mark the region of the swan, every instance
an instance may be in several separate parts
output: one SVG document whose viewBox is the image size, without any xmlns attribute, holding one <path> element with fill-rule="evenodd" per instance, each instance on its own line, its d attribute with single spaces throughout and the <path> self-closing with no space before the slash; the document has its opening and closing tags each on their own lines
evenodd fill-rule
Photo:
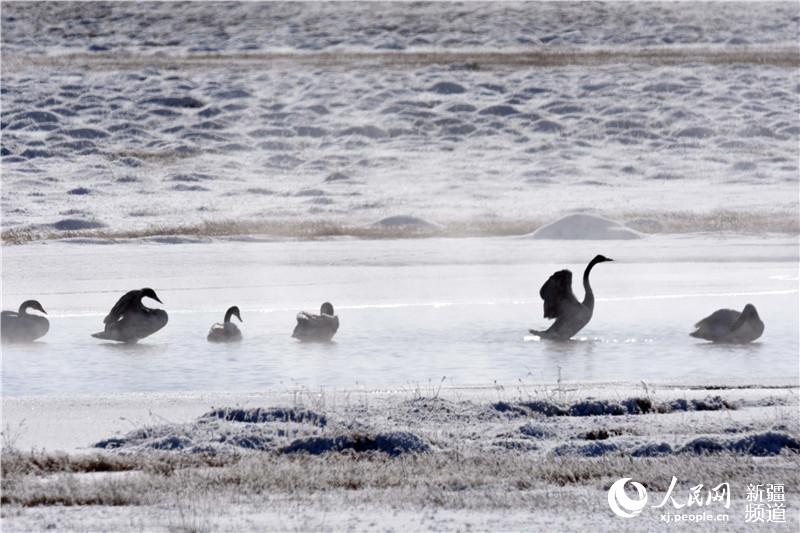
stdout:
<svg viewBox="0 0 800 533">
<path fill-rule="evenodd" d="M 95 338 L 129 343 L 133 343 L 154 333 L 164 327 L 168 320 L 168 315 L 164 310 L 147 308 L 142 303 L 143 298 L 147 297 L 162 303 L 152 288 L 144 288 L 140 290 L 131 290 L 120 298 L 109 313 L 104 319 L 105 327 L 104 331 L 92 334 Z"/>
<path fill-rule="evenodd" d="M 35 300 L 26 300 L 20 306 L 18 312 L 8 311 L 1 311 L 0 335 L 3 342 L 31 342 L 45 335 L 49 329 L 49 322 L 47 318 L 35 315 L 28 314 L 27 309 L 32 309 L 47 314 L 39 302 Z"/>
<path fill-rule="evenodd" d="M 241 341 L 242 337 L 241 332 L 237 326 L 231 322 L 231 317 L 234 316 L 242 323 L 239 308 L 236 306 L 232 306 L 226 311 L 223 323 L 216 323 L 212 325 L 207 336 L 208 342 L 230 342 Z"/>
<path fill-rule="evenodd" d="M 720 309 L 695 324 L 696 331 L 689 334 L 693 337 L 720 343 L 733 343 L 742 344 L 752 342 L 761 336 L 764 330 L 764 323 L 760 318 L 754 305 L 748 303 L 741 313 L 731 309 Z"/>
<path fill-rule="evenodd" d="M 541 331 L 530 329 L 530 333 L 537 335 L 543 339 L 558 340 L 567 340 L 577 333 L 589 322 L 592 317 L 594 306 L 594 295 L 589 282 L 589 276 L 592 269 L 596 264 L 613 260 L 602 255 L 597 255 L 588 264 L 583 275 L 583 283 L 585 291 L 585 299 L 580 303 L 572 292 L 572 273 L 568 270 L 562 270 L 553 274 L 541 288 L 539 293 L 544 302 L 544 317 L 557 319 L 547 330 Z"/>
<path fill-rule="evenodd" d="M 322 304 L 319 316 L 301 311 L 297 316 L 297 324 L 291 336 L 301 341 L 307 341 L 326 342 L 330 341 L 339 328 L 339 319 L 334 313 L 334 309 L 331 303 L 327 302 Z"/>
</svg>

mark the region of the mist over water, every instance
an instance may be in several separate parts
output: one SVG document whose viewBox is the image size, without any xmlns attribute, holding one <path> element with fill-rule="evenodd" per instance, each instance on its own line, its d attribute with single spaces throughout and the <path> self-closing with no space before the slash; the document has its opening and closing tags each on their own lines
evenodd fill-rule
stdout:
<svg viewBox="0 0 800 533">
<path fill-rule="evenodd" d="M 3 390 L 5 395 L 135 392 L 244 391 L 296 389 L 416 388 L 444 381 L 452 386 L 496 383 L 504 387 L 553 381 L 757 385 L 797 382 L 797 254 L 784 256 L 792 240 L 663 239 L 624 241 L 542 241 L 485 238 L 255 243 L 77 245 L 68 243 L 6 248 L 4 255 L 3 300 L 8 306 L 35 292 L 50 314 L 51 330 L 40 343 L 3 346 Z M 578 276 L 584 269 L 588 251 L 614 254 L 615 262 L 599 265 L 591 275 L 597 301 L 593 319 L 572 343 L 541 342 L 529 336 L 527 329 L 546 327 L 538 288 L 553 271 L 568 267 Z M 147 285 L 155 288 L 171 318 L 165 328 L 134 346 L 103 343 L 88 336 L 102 328 L 102 318 L 124 290 Z M 758 342 L 744 346 L 716 346 L 688 337 L 694 323 L 720 307 L 740 308 L 753 302 L 767 326 Z M 317 311 L 323 301 L 332 301 L 342 325 L 332 344 L 301 344 L 290 337 L 298 310 Z M 207 343 L 206 333 L 231 304 L 241 307 L 243 342 L 231 345 Z M 582 287 L 575 286 L 576 297 L 583 299 Z"/>
</svg>

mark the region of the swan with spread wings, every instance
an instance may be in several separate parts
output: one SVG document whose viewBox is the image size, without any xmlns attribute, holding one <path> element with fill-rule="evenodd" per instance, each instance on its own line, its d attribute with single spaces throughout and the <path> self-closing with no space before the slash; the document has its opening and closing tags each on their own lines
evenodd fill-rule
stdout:
<svg viewBox="0 0 800 533">
<path fill-rule="evenodd" d="M 544 301 L 544 318 L 555 318 L 554 323 L 546 330 L 528 330 L 543 339 L 556 340 L 568 340 L 582 329 L 592 318 L 594 307 L 594 294 L 589 281 L 589 276 L 592 269 L 596 264 L 613 260 L 602 255 L 597 255 L 588 264 L 583 275 L 583 283 L 585 291 L 585 296 L 583 302 L 578 301 L 572 290 L 572 273 L 568 270 L 562 270 L 553 274 L 540 289 L 540 295 Z"/>
<path fill-rule="evenodd" d="M 152 288 L 144 288 L 139 290 L 133 290 L 128 292 L 120 298 L 109 313 L 104 319 L 105 326 L 104 331 L 93 334 L 93 337 L 105 340 L 110 340 L 127 343 L 133 343 L 154 333 L 162 328 L 167 324 L 168 316 L 164 310 L 147 308 L 141 300 L 146 297 L 163 304 Z"/>
</svg>

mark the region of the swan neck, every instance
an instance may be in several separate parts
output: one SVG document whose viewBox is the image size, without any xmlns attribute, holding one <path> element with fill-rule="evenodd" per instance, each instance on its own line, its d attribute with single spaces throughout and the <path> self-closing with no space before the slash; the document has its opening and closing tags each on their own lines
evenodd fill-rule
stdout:
<svg viewBox="0 0 800 533">
<path fill-rule="evenodd" d="M 233 313 L 233 309 L 231 308 L 226 311 L 224 319 L 224 323 L 229 323 L 231 322 L 231 318 Z"/>
<path fill-rule="evenodd" d="M 597 262 L 593 259 L 587 266 L 584 272 L 583 277 L 583 284 L 585 291 L 585 298 L 582 304 L 590 309 L 593 309 L 594 305 L 594 296 L 593 291 L 590 284 L 589 279 L 590 272 Z"/>
</svg>

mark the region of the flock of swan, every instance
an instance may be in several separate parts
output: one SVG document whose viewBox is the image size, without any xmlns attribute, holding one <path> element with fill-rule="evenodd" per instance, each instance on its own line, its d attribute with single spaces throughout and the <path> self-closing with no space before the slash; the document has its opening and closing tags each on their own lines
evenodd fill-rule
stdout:
<svg viewBox="0 0 800 533">
<path fill-rule="evenodd" d="M 561 270 L 553 274 L 542 286 L 539 293 L 544 302 L 544 318 L 555 319 L 549 328 L 541 331 L 531 329 L 530 332 L 546 340 L 567 341 L 585 327 L 592 318 L 594 307 L 594 294 L 589 281 L 590 272 L 596 264 L 614 260 L 598 254 L 588 264 L 583 274 L 584 300 L 579 302 L 572 291 L 572 273 L 568 270 Z M 141 302 L 146 297 L 162 303 L 152 288 L 129 291 L 119 299 L 104 319 L 104 331 L 92 334 L 95 338 L 126 343 L 134 343 L 158 331 L 168 323 L 168 316 L 165 310 L 148 308 Z M 729 309 L 720 309 L 696 323 L 690 336 L 718 343 L 750 343 L 762 335 L 764 326 L 755 307 L 748 303 L 741 312 Z M 41 304 L 35 300 L 26 300 L 16 312 L 3 310 L 0 331 L 3 341 L 16 342 L 31 342 L 44 336 L 49 331 L 49 321 L 45 317 L 28 313 L 28 309 L 47 314 Z M 300 341 L 329 342 L 339 329 L 339 321 L 330 302 L 324 302 L 319 315 L 301 311 L 297 316 L 297 324 L 292 335 Z M 238 306 L 233 306 L 226 311 L 223 322 L 212 325 L 207 337 L 208 342 L 236 342 L 242 339 L 241 331 L 231 320 L 233 316 L 242 321 Z"/>
</svg>

